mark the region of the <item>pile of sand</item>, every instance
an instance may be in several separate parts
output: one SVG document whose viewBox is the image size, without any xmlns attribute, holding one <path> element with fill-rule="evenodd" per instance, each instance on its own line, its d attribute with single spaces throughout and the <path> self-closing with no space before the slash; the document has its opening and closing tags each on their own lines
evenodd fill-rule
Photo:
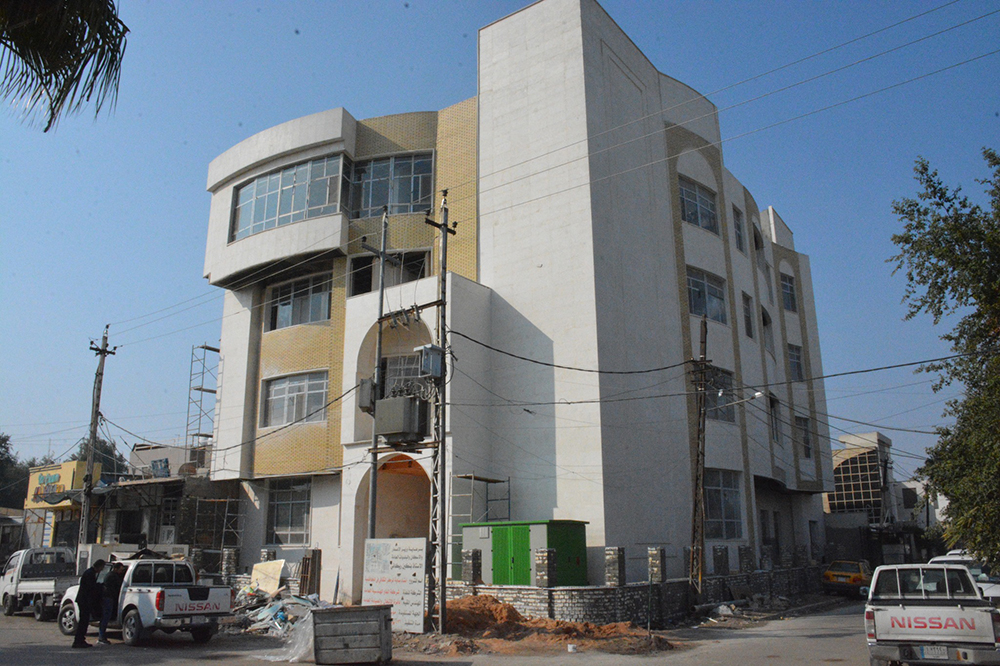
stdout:
<svg viewBox="0 0 1000 666">
<path fill-rule="evenodd" d="M 444 642 L 430 638 L 427 645 L 413 645 L 417 650 L 465 654 L 480 652 L 500 653 L 565 652 L 568 644 L 574 644 L 577 651 L 599 651 L 623 654 L 638 654 L 672 649 L 672 645 L 661 636 L 651 635 L 628 621 L 603 625 L 584 622 L 567 622 L 548 619 L 526 619 L 513 606 L 488 595 L 465 597 L 448 602 L 448 631 L 454 638 Z"/>
</svg>

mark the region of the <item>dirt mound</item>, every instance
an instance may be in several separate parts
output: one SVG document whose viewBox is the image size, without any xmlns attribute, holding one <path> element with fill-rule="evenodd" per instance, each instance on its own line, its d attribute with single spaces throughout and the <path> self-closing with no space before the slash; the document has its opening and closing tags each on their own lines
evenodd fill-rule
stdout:
<svg viewBox="0 0 1000 666">
<path fill-rule="evenodd" d="M 567 622 L 548 619 L 525 619 L 513 606 L 488 595 L 465 597 L 448 602 L 448 629 L 451 639 L 426 637 L 407 639 L 405 647 L 423 652 L 442 653 L 455 655 L 481 652 L 506 654 L 567 651 L 567 644 L 574 644 L 579 651 L 599 651 L 620 654 L 639 654 L 672 649 L 672 645 L 664 637 L 651 635 L 628 621 L 603 625 L 584 622 Z"/>
</svg>

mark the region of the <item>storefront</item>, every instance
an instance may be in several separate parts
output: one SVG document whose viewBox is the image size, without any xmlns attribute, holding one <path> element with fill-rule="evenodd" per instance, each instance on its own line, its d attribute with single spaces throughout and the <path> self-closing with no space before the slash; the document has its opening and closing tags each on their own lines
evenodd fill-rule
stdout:
<svg viewBox="0 0 1000 666">
<path fill-rule="evenodd" d="M 70 461 L 63 463 L 31 468 L 27 495 L 24 506 L 24 527 L 29 545 L 35 547 L 64 546 L 75 548 L 79 540 L 80 504 L 86 471 L 86 461 Z M 95 540 L 100 520 L 92 520 L 90 528 L 90 541 Z M 101 464 L 94 464 L 94 479 L 100 479 Z M 101 500 L 97 500 L 95 509 L 99 508 Z"/>
</svg>

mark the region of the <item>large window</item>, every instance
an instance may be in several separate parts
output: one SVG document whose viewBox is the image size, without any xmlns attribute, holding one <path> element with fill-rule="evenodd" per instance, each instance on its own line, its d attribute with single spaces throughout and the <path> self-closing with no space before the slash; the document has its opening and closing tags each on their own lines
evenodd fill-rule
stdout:
<svg viewBox="0 0 1000 666">
<path fill-rule="evenodd" d="M 742 539 L 742 516 L 740 483 L 740 472 L 705 468 L 704 485 L 705 519 L 705 538 L 710 539 Z"/>
<path fill-rule="evenodd" d="M 415 251 L 389 254 L 399 262 L 399 265 L 387 260 L 385 268 L 385 280 L 387 288 L 420 279 L 428 275 L 429 254 L 426 250 Z M 360 255 L 352 258 L 350 264 L 350 295 L 353 296 L 371 292 L 378 288 L 378 263 L 374 255 Z"/>
<path fill-rule="evenodd" d="M 794 344 L 787 344 L 788 353 L 788 357 L 790 373 L 790 380 L 798 382 L 804 381 L 805 375 L 803 362 L 802 347 Z"/>
<path fill-rule="evenodd" d="M 797 436 L 803 448 L 803 456 L 806 458 L 812 458 L 812 442 L 811 423 L 809 418 L 795 416 L 795 423 Z"/>
<path fill-rule="evenodd" d="M 795 278 L 781 272 L 780 277 L 783 305 L 784 309 L 793 312 L 797 312 L 797 306 Z"/>
<path fill-rule="evenodd" d="M 391 157 L 355 163 L 351 185 L 351 218 L 362 218 L 382 215 L 383 206 L 388 206 L 390 215 L 424 211 L 432 206 L 432 157 L 430 153 L 412 155 Z"/>
<path fill-rule="evenodd" d="M 706 374 L 706 417 L 711 419 L 731 422 L 735 422 L 735 410 L 733 404 L 733 373 L 712 366 L 708 366 Z"/>
<path fill-rule="evenodd" d="M 235 207 L 230 237 L 231 241 L 239 240 L 250 235 L 305 219 L 338 212 L 346 202 L 351 167 L 350 160 L 340 155 L 334 155 L 287 167 L 259 177 L 236 190 Z"/>
<path fill-rule="evenodd" d="M 274 379 L 266 382 L 262 427 L 278 426 L 294 422 L 321 422 L 326 420 L 325 408 L 327 392 L 327 372 L 313 372 Z"/>
<path fill-rule="evenodd" d="M 733 206 L 733 221 L 735 236 L 736 248 L 742 253 L 746 254 L 747 250 L 746 245 L 745 230 L 743 216 L 742 212 L 737 208 Z"/>
<path fill-rule="evenodd" d="M 384 381 L 384 390 L 383 395 L 390 397 L 398 395 L 415 395 L 426 386 L 426 381 L 420 376 L 420 354 L 408 354 L 407 355 L 389 356 L 382 359 L 382 369 Z"/>
<path fill-rule="evenodd" d="M 310 479 L 305 479 L 271 480 L 269 485 L 268 502 L 267 543 L 278 545 L 307 545 L 310 541 Z"/>
<path fill-rule="evenodd" d="M 746 336 L 750 338 L 754 338 L 754 313 L 753 298 L 745 292 L 742 293 L 743 310 L 744 328 Z"/>
<path fill-rule="evenodd" d="M 687 222 L 717 234 L 719 230 L 716 212 L 716 196 L 714 192 L 694 182 L 681 178 L 679 180 L 682 218 Z"/>
<path fill-rule="evenodd" d="M 331 275 L 321 275 L 283 284 L 272 288 L 267 304 L 268 320 L 268 331 L 295 325 L 330 320 L 330 307 Z"/>
<path fill-rule="evenodd" d="M 689 306 L 691 314 L 700 316 L 705 314 L 710 319 L 723 323 L 727 322 L 725 302 L 725 283 L 722 279 L 695 268 L 687 267 L 687 278 L 689 293 Z"/>
</svg>

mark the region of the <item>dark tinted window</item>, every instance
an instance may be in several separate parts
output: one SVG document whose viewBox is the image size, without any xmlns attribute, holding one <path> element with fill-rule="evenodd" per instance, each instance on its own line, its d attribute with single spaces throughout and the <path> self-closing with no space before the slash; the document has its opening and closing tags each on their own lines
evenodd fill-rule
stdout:
<svg viewBox="0 0 1000 666">
<path fill-rule="evenodd" d="M 148 584 L 152 583 L 153 577 L 152 564 L 138 564 L 134 569 L 131 580 L 131 584 Z"/>
</svg>

